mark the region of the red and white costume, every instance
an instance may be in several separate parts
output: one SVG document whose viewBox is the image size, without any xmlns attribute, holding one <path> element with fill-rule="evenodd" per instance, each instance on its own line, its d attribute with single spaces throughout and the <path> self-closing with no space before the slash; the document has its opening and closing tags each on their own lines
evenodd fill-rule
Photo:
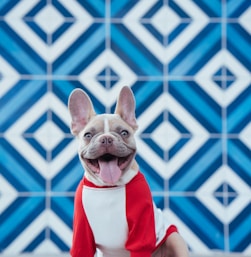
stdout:
<svg viewBox="0 0 251 257">
<path fill-rule="evenodd" d="M 97 248 L 102 251 L 104 257 L 150 257 L 154 251 L 172 232 L 176 232 L 177 228 L 169 223 L 163 216 L 162 212 L 153 205 L 151 193 L 147 183 L 143 175 L 139 171 L 136 176 L 124 186 L 104 187 L 96 186 L 85 178 L 81 181 L 76 192 L 75 201 L 73 236 L 73 243 L 71 253 L 72 257 L 94 257 Z"/>
</svg>

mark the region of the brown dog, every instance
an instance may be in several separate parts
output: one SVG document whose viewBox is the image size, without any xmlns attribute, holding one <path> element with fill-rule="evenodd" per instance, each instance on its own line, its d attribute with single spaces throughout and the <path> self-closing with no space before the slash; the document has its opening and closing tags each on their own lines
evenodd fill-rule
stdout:
<svg viewBox="0 0 251 257">
<path fill-rule="evenodd" d="M 175 226 L 168 223 L 159 209 L 154 205 L 149 188 L 144 177 L 140 172 L 137 164 L 134 158 L 136 153 L 136 146 L 134 136 L 137 126 L 135 115 L 135 102 L 132 92 L 129 87 L 125 87 L 121 90 L 114 114 L 106 114 L 96 115 L 90 98 L 80 89 L 74 90 L 69 99 L 69 108 L 72 119 L 71 132 L 78 137 L 79 143 L 78 153 L 82 164 L 85 170 L 84 178 L 80 183 L 76 193 L 74 214 L 73 243 L 71 253 L 73 257 L 93 257 L 99 248 L 104 257 L 150 257 L 173 256 L 184 257 L 188 256 L 186 245 L 178 234 Z"/>
</svg>

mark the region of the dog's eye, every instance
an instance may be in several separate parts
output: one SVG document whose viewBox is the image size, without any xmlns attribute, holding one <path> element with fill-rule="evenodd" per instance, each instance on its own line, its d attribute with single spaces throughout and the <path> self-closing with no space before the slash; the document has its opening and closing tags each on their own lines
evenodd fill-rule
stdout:
<svg viewBox="0 0 251 257">
<path fill-rule="evenodd" d="M 92 138 L 92 134 L 89 132 L 88 132 L 84 134 L 84 138 L 88 140 L 90 140 Z"/>
<path fill-rule="evenodd" d="M 129 133 L 127 130 L 122 130 L 120 134 L 121 134 L 122 137 L 127 137 Z"/>
</svg>

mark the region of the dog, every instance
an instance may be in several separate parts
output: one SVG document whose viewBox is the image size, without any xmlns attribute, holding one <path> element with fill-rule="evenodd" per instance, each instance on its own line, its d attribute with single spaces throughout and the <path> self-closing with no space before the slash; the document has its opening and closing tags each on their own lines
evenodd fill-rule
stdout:
<svg viewBox="0 0 251 257">
<path fill-rule="evenodd" d="M 114 114 L 96 114 L 92 103 L 88 95 L 82 89 L 76 89 L 71 93 L 68 103 L 71 119 L 71 133 L 78 138 L 79 145 L 78 150 L 79 158 L 85 171 L 83 178 L 80 182 L 76 192 L 74 205 L 73 238 L 71 253 L 72 257 L 94 257 L 98 249 L 104 257 L 158 257 L 171 256 L 184 257 L 188 256 L 186 245 L 179 234 L 175 225 L 170 224 L 163 216 L 163 212 L 154 205 L 149 187 L 135 160 L 136 146 L 134 135 L 138 127 L 135 115 L 135 101 L 134 96 L 130 88 L 125 85 L 120 92 Z"/>
</svg>

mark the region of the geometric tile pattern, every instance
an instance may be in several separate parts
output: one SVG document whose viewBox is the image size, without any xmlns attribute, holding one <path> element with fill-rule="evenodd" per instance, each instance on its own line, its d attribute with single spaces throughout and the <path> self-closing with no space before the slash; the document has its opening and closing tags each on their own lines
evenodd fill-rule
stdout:
<svg viewBox="0 0 251 257">
<path fill-rule="evenodd" d="M 74 194 L 77 185 L 84 172 L 78 159 L 75 140 L 70 133 L 67 100 L 70 93 L 74 88 L 83 88 L 91 97 L 98 113 L 114 111 L 117 95 L 123 85 L 131 86 L 137 102 L 136 110 L 139 126 L 136 137 L 138 149 L 137 160 L 148 181 L 156 204 L 163 209 L 168 219 L 176 224 L 187 242 L 191 251 L 197 254 L 215 255 L 212 250 L 235 253 L 240 252 L 250 255 L 251 249 L 251 104 L 251 2 L 245 0 L 231 1 L 191 0 L 92 1 L 36 0 L 0 1 L 0 236 L 0 253 L 15 254 L 30 252 L 45 255 L 68 252 L 71 245 L 73 205 Z"/>
</svg>

